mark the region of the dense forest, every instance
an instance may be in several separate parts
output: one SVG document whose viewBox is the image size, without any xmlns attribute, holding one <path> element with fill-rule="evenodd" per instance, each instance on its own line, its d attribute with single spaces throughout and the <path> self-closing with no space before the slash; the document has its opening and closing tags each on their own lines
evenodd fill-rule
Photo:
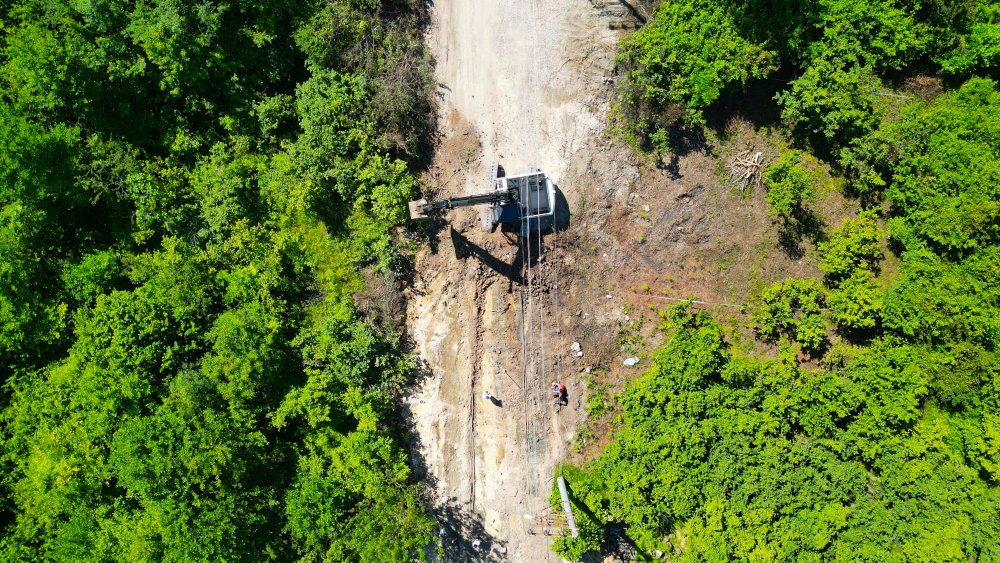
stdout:
<svg viewBox="0 0 1000 563">
<path fill-rule="evenodd" d="M 665 0 L 648 25 L 623 40 L 618 61 L 627 77 L 613 114 L 621 134 L 640 149 L 662 154 L 710 133 L 712 115 L 726 99 L 753 105 L 793 145 L 764 172 L 765 199 L 781 228 L 807 229 L 815 179 L 805 161 L 817 158 L 838 175 L 859 212 L 816 240 L 822 279 L 788 279 L 761 291 L 747 322 L 759 344 L 735 345 L 729 329 L 706 313 L 682 306 L 662 312 L 666 343 L 653 354 L 653 366 L 621 395 L 620 427 L 597 459 L 582 467 L 564 467 L 580 520 L 581 538 L 557 540 L 555 550 L 574 560 L 623 534 L 643 559 L 663 552 L 687 560 L 1000 561 L 1000 235 L 1000 84 L 1000 6 L 990 0 L 823 0 L 816 2 Z"/>
<path fill-rule="evenodd" d="M 394 231 L 417 187 L 411 166 L 424 154 L 431 124 L 430 63 L 422 47 L 423 3 L 401 0 L 153 1 L 0 0 L 0 441 L 0 561 L 409 560 L 422 557 L 433 527 L 402 450 L 392 404 L 415 364 L 402 347 L 396 287 L 406 269 L 403 240 Z"/>
</svg>

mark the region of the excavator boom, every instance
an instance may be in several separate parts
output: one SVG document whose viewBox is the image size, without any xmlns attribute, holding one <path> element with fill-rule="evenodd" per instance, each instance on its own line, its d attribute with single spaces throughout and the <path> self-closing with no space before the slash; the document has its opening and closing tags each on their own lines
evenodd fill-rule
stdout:
<svg viewBox="0 0 1000 563">
<path fill-rule="evenodd" d="M 436 211 L 483 204 L 502 203 L 508 199 L 506 192 L 494 192 L 487 194 L 481 194 L 466 196 L 454 197 L 423 204 L 422 211 L 424 214 Z"/>
<path fill-rule="evenodd" d="M 425 218 L 430 214 L 446 210 L 484 204 L 489 204 L 493 205 L 516 202 L 519 197 L 516 192 L 498 190 L 491 193 L 466 196 L 453 197 L 429 202 L 425 199 L 409 202 L 409 208 L 412 219 Z"/>
</svg>

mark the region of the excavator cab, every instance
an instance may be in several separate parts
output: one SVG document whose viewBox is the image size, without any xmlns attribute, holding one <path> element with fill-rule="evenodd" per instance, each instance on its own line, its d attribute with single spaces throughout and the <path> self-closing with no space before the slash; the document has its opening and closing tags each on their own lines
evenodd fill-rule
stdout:
<svg viewBox="0 0 1000 563">
<path fill-rule="evenodd" d="M 527 237 L 551 231 L 554 223 L 555 191 L 554 185 L 544 172 L 535 170 L 526 174 L 496 178 L 497 190 L 505 190 L 513 196 L 514 201 L 492 208 L 493 214 L 490 230 L 494 230 L 497 225 L 502 225 L 506 231 L 516 231 L 520 237 Z"/>
</svg>

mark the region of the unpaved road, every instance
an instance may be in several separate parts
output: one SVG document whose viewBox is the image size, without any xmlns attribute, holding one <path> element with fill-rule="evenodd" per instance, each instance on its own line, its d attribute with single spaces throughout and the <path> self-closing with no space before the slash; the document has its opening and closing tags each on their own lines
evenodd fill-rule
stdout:
<svg viewBox="0 0 1000 563">
<path fill-rule="evenodd" d="M 417 274 L 408 307 L 407 326 L 427 375 L 407 404 L 414 427 L 413 453 L 419 469 L 434 489 L 439 513 L 446 524 L 446 559 L 455 560 L 556 561 L 547 537 L 528 533 L 542 530 L 536 519 L 547 510 L 554 469 L 564 455 L 580 417 L 579 386 L 570 388 L 571 405 L 557 414 L 548 395 L 548 382 L 577 373 L 583 362 L 569 351 L 573 336 L 560 334 L 567 311 L 559 311 L 557 268 L 567 260 L 552 241 L 542 263 L 533 264 L 531 293 L 523 286 L 517 247 L 506 242 L 500 233 L 483 235 L 475 227 L 476 210 L 459 210 L 451 213 L 438 242 L 417 256 Z M 436 0 L 432 12 L 433 24 L 427 40 L 435 56 L 441 123 L 438 156 L 427 181 L 432 192 L 450 195 L 488 191 L 485 162 L 498 160 L 509 173 L 521 173 L 536 165 L 558 182 L 572 205 L 578 198 L 574 185 L 560 180 L 573 163 L 591 158 L 584 153 L 604 128 L 613 51 L 626 10 L 615 1 L 560 0 Z M 486 549 L 475 553 L 470 547 L 475 539 L 482 540 Z M 495 405 L 482 397 L 487 390 L 500 400 Z"/>
<path fill-rule="evenodd" d="M 585 0 L 498 0 L 487 2 L 471 0 L 445 0 L 435 4 L 433 29 L 430 42 L 437 64 L 437 76 L 444 93 L 444 110 L 455 109 L 479 131 L 486 160 L 500 160 L 516 171 L 534 164 L 559 179 L 574 151 L 600 131 L 604 111 L 596 107 L 587 107 L 588 95 L 606 74 L 607 59 L 616 37 L 593 4 Z"/>
</svg>

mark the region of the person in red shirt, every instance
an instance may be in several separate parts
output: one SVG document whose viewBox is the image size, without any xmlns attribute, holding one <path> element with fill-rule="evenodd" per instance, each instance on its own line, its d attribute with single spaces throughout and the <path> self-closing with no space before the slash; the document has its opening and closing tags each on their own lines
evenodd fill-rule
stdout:
<svg viewBox="0 0 1000 563">
<path fill-rule="evenodd" d="M 552 396 L 556 405 L 564 405 L 568 404 L 567 392 L 564 384 L 560 383 L 553 382 L 551 388 Z"/>
</svg>

